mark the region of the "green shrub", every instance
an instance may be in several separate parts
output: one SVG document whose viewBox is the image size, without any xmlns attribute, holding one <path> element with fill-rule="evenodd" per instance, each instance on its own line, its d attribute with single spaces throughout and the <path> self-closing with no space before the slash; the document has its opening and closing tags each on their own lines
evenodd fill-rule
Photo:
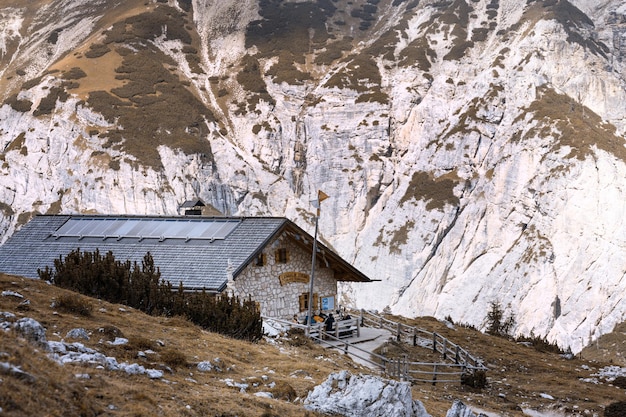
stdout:
<svg viewBox="0 0 626 417">
<path fill-rule="evenodd" d="M 618 401 L 607 406 L 605 410 L 604 415 L 606 417 L 622 417 L 626 415 L 626 401 Z"/>
<path fill-rule="evenodd" d="M 531 333 L 531 336 L 521 336 L 516 338 L 516 342 L 528 344 L 538 351 L 544 353 L 553 353 L 560 354 L 564 353 L 563 351 L 556 343 L 548 342 L 545 336 L 542 338 Z"/>
<path fill-rule="evenodd" d="M 461 375 L 461 384 L 463 385 L 481 389 L 486 387 L 487 383 L 486 372 L 481 370 L 477 370 L 471 373 L 465 373 Z"/>
<path fill-rule="evenodd" d="M 55 305 L 58 309 L 71 314 L 77 314 L 86 317 L 90 317 L 93 311 L 93 307 L 91 303 L 87 300 L 77 294 L 66 294 L 61 296 L 56 300 Z"/>
<path fill-rule="evenodd" d="M 618 376 L 613 380 L 612 385 L 614 385 L 614 386 L 622 389 L 626 389 L 626 377 L 624 376 Z"/>
<path fill-rule="evenodd" d="M 208 330 L 242 340 L 257 341 L 262 338 L 262 321 L 257 303 L 250 299 L 244 300 L 224 294 L 216 296 L 205 292 L 186 293 L 181 283 L 176 292 L 169 282 L 161 279 L 161 274 L 150 253 L 145 254 L 140 267 L 137 263 L 116 261 L 111 251 L 102 256 L 97 249 L 94 253 L 75 250 L 54 261 L 54 269 L 47 267 L 43 270 L 38 270 L 39 277 L 58 286 L 114 303 L 122 303 L 151 315 L 182 316 Z"/>
</svg>

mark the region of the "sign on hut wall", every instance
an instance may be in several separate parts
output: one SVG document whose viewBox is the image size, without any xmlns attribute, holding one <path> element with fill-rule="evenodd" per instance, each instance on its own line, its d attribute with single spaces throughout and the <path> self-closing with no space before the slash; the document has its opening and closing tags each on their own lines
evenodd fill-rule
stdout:
<svg viewBox="0 0 626 417">
<path fill-rule="evenodd" d="M 294 271 L 289 271 L 291 272 L 286 272 L 279 275 L 279 279 L 281 286 L 290 283 L 309 283 L 309 275 L 305 273 Z"/>
<path fill-rule="evenodd" d="M 321 298 L 321 309 L 324 310 L 334 310 L 335 308 L 335 302 L 334 304 L 335 299 L 334 296 L 327 296 Z"/>
</svg>

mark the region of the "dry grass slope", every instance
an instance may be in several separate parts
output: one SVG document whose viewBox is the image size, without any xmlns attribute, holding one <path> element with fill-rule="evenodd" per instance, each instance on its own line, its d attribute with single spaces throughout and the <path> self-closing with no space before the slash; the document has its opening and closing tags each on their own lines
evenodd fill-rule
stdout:
<svg viewBox="0 0 626 417">
<path fill-rule="evenodd" d="M 0 406 L 6 416 L 40 415 L 42 409 L 50 416 L 264 416 L 319 416 L 305 409 L 299 400 L 331 373 L 345 369 L 355 373 L 376 373 L 355 363 L 346 355 L 324 349 L 301 336 L 293 335 L 290 339 L 272 343 L 265 341 L 255 344 L 235 340 L 204 331 L 180 317 L 170 318 L 152 317 L 120 305 L 115 305 L 68 292 L 40 281 L 0 274 L 0 291 L 14 291 L 25 297 L 0 296 L 0 312 L 12 312 L 19 318 L 32 317 L 46 327 L 48 340 L 62 340 L 70 329 L 85 328 L 91 335 L 90 340 L 80 342 L 122 362 L 135 363 L 165 372 L 163 379 L 150 380 L 146 375 L 129 375 L 120 371 L 106 371 L 86 365 L 60 365 L 49 359 L 41 349 L 18 337 L 14 331 L 0 332 L 0 361 L 16 366 L 35 377 L 35 381 L 4 374 L 0 386 Z M 592 384 L 581 381 L 606 363 L 579 359 L 567 360 L 555 354 L 541 354 L 533 349 L 458 326 L 454 330 L 432 318 L 406 319 L 399 317 L 389 318 L 439 333 L 469 349 L 484 359 L 489 367 L 487 389 L 477 390 L 455 384 L 417 384 L 413 386 L 413 398 L 421 400 L 433 417 L 444 417 L 454 399 L 459 399 L 472 406 L 497 412 L 503 416 L 523 416 L 522 407 L 547 408 L 556 405 L 567 410 L 570 415 L 585 415 L 584 410 L 601 416 L 603 408 L 625 394 L 623 390 L 605 383 Z M 196 366 L 200 361 L 214 361 L 220 357 L 221 371 L 199 372 Z M 245 393 L 227 385 L 226 379 L 250 385 Z M 423 349 L 411 352 L 411 357 L 431 360 L 430 353 Z M 117 337 L 127 337 L 129 344 L 116 346 L 105 343 Z M 258 391 L 272 391 L 274 399 L 255 396 Z M 144 358 L 138 356 L 138 352 L 149 350 L 156 352 Z M 540 393 L 552 394 L 554 400 L 543 398 Z M 410 348 L 399 347 L 403 354 Z"/>
</svg>

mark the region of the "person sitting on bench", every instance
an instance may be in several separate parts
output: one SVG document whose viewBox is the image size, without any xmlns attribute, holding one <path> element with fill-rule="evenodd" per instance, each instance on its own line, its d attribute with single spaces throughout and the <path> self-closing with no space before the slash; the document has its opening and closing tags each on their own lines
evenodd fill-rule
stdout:
<svg viewBox="0 0 626 417">
<path fill-rule="evenodd" d="M 325 324 L 325 330 L 329 332 L 333 330 L 333 327 L 335 320 L 331 312 L 327 318 L 326 317 Z"/>
</svg>

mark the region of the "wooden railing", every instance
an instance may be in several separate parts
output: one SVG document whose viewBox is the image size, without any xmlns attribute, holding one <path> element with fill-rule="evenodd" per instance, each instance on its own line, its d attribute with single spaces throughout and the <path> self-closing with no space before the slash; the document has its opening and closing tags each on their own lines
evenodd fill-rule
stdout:
<svg viewBox="0 0 626 417">
<path fill-rule="evenodd" d="M 264 320 L 268 320 L 277 323 L 286 328 L 298 328 L 303 330 L 307 336 L 319 344 L 331 346 L 336 349 L 342 350 L 344 354 L 350 353 L 351 356 L 356 357 L 366 362 L 375 368 L 378 368 L 384 372 L 385 368 L 384 364 L 387 359 L 385 357 L 363 349 L 357 345 L 352 343 L 346 338 L 340 338 L 331 333 L 325 332 L 320 332 L 319 325 L 313 325 L 311 330 L 305 325 L 276 318 L 262 317 Z M 351 322 L 359 328 L 359 320 L 355 318 Z"/>
<path fill-rule="evenodd" d="M 333 336 L 337 339 L 341 339 L 354 336 L 358 337 L 360 333 L 359 319 L 355 318 L 350 319 L 338 320 L 332 323 L 332 327 L 328 329 L 325 323 L 316 323 L 311 325 L 310 327 L 303 325 L 308 333 L 308 336 L 315 336 L 323 339 L 329 336 Z"/>
<path fill-rule="evenodd" d="M 332 346 L 361 359 L 390 377 L 410 382 L 445 383 L 460 383 L 463 376 L 487 369 L 480 360 L 471 355 L 464 349 L 438 334 L 392 321 L 362 309 L 358 319 L 353 319 L 357 327 L 366 326 L 386 329 L 394 335 L 397 341 L 431 349 L 441 354 L 443 361 L 439 363 L 423 362 L 410 362 L 406 356 L 394 359 L 362 349 L 356 344 L 350 343 L 349 339 L 336 337 L 332 332 L 324 332 L 322 326 L 318 325 L 309 326 L 274 318 L 262 318 L 277 322 L 288 328 L 302 328 L 310 338 L 318 343 Z"/>
<path fill-rule="evenodd" d="M 386 329 L 395 336 L 396 341 L 431 349 L 435 353 L 441 354 L 442 363 L 411 362 L 405 357 L 398 359 L 388 359 L 385 363 L 386 373 L 405 380 L 427 382 L 452 382 L 459 381 L 462 375 L 487 370 L 482 361 L 471 354 L 465 349 L 435 332 L 431 332 L 415 327 L 392 321 L 366 310 L 360 310 L 359 315 L 360 325 Z"/>
</svg>

